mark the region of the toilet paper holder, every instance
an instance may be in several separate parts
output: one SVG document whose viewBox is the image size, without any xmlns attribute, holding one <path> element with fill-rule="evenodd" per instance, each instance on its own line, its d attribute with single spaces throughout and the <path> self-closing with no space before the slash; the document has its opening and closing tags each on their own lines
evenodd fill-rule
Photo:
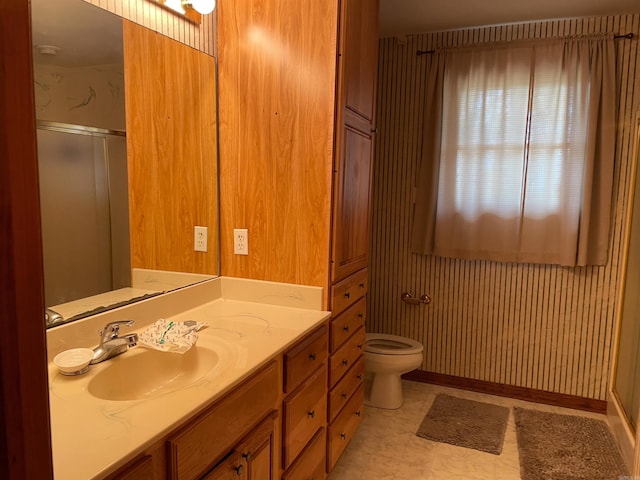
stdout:
<svg viewBox="0 0 640 480">
<path fill-rule="evenodd" d="M 407 292 L 403 292 L 401 296 L 401 300 L 409 305 L 413 305 L 428 304 L 431 302 L 431 298 L 428 294 L 424 294 L 419 298 L 413 298 L 411 294 Z"/>
</svg>

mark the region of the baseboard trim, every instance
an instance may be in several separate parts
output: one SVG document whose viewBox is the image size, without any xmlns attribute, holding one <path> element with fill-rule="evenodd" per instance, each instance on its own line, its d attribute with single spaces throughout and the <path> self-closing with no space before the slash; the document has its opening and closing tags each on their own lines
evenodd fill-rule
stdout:
<svg viewBox="0 0 640 480">
<path fill-rule="evenodd" d="M 451 387 L 483 393 L 507 397 L 539 403 L 605 414 L 607 413 L 607 401 L 576 396 L 496 383 L 487 381 L 471 379 L 420 370 L 415 370 L 402 376 L 402 379 Z"/>
</svg>

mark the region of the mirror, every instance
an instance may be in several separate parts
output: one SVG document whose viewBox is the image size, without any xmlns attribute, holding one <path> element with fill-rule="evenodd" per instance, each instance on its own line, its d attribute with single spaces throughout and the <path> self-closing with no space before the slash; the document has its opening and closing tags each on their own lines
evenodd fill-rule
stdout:
<svg viewBox="0 0 640 480">
<path fill-rule="evenodd" d="M 215 59 L 205 54 L 81 0 L 32 0 L 33 58 L 38 142 L 47 325 L 54 326 L 216 276 L 219 272 L 217 149 Z M 206 227 L 205 252 L 195 251 L 195 226 Z"/>
</svg>

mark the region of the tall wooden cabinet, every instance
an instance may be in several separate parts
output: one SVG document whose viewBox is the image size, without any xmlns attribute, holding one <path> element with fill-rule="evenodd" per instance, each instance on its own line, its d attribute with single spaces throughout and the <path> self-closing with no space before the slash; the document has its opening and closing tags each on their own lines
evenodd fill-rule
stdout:
<svg viewBox="0 0 640 480">
<path fill-rule="evenodd" d="M 370 187 L 375 127 L 375 90 L 377 71 L 378 21 L 378 0 L 341 0 L 338 65 L 335 149 L 333 180 L 333 209 L 331 263 L 331 281 L 335 283 L 368 265 Z"/>
<path fill-rule="evenodd" d="M 330 330 L 330 351 L 327 470 L 331 471 L 351 439 L 362 419 L 365 333 L 368 253 L 370 230 L 370 191 L 375 129 L 375 92 L 377 72 L 378 23 L 378 0 L 341 0 L 338 57 L 337 99 L 333 185 L 330 309 L 333 313 Z"/>
</svg>

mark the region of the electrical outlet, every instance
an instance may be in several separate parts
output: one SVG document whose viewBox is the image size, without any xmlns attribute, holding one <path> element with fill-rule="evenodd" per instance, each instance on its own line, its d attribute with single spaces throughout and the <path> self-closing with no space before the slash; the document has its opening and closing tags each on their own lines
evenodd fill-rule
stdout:
<svg viewBox="0 0 640 480">
<path fill-rule="evenodd" d="M 202 226 L 194 226 L 194 251 L 204 252 L 208 252 L 208 227 Z"/>
<path fill-rule="evenodd" d="M 248 255 L 248 229 L 234 229 L 234 254 L 239 255 Z"/>
</svg>

